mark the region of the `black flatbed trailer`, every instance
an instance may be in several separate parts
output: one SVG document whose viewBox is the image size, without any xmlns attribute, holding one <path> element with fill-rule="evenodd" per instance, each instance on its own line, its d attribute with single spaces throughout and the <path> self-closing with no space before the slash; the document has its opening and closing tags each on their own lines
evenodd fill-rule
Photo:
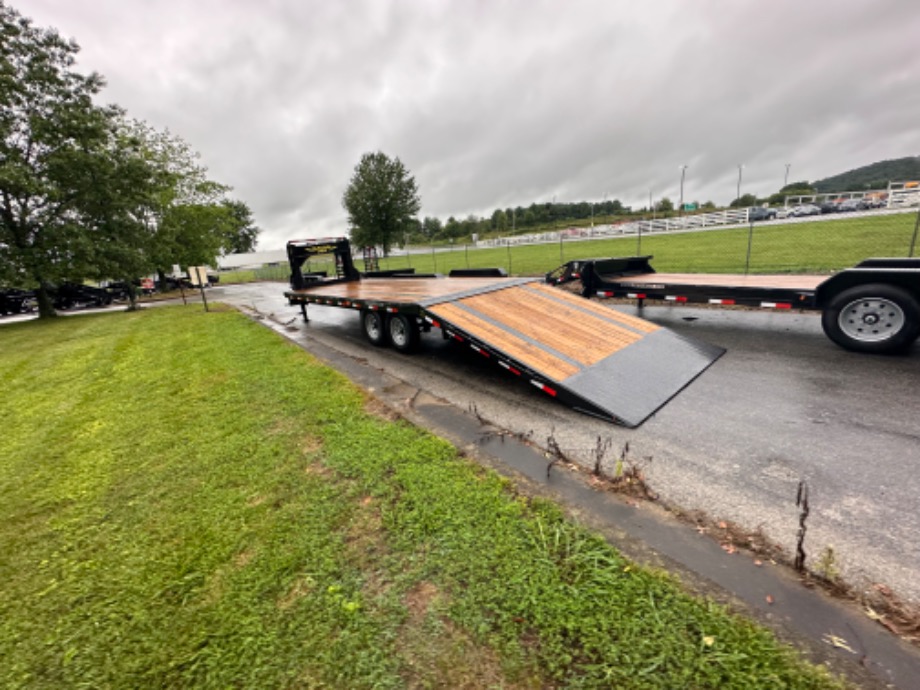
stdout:
<svg viewBox="0 0 920 690">
<path fill-rule="evenodd" d="M 509 278 L 497 269 L 454 272 L 448 277 L 394 272 L 360 273 L 354 266 L 347 240 L 342 237 L 288 242 L 288 254 L 291 267 L 291 289 L 284 293 L 291 305 L 298 306 L 308 322 L 308 305 L 351 309 L 359 313 L 363 332 L 373 345 L 389 345 L 401 352 L 410 352 L 419 346 L 421 332 L 439 328 L 444 338 L 470 348 L 501 368 L 511 379 L 520 379 L 581 412 L 631 427 L 638 426 L 720 357 L 725 351 L 546 284 L 544 278 Z M 335 276 L 301 270 L 307 258 L 324 253 L 335 254 Z"/>
<path fill-rule="evenodd" d="M 776 275 L 691 274 L 660 273 L 651 267 L 651 256 L 575 260 L 569 262 L 546 275 L 547 282 L 556 285 L 580 281 L 582 295 L 588 297 L 657 300 L 674 303 L 701 303 L 725 306 L 736 305 L 761 308 L 818 311 L 822 313 L 822 326 L 827 336 L 840 346 L 853 351 L 887 354 L 905 352 L 920 335 L 920 258 L 872 258 L 830 276 L 782 274 Z"/>
</svg>

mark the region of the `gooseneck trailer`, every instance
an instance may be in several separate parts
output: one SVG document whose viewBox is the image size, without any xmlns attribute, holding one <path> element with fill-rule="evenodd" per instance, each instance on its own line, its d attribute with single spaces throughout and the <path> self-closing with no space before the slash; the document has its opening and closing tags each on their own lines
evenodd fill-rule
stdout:
<svg viewBox="0 0 920 690">
<path fill-rule="evenodd" d="M 570 261 L 547 275 L 547 282 L 557 285 L 580 280 L 582 296 L 587 297 L 660 300 L 675 303 L 701 303 L 727 306 L 732 305 L 776 309 L 821 311 L 823 330 L 830 339 L 845 349 L 861 352 L 891 354 L 907 351 L 920 334 L 920 258 L 871 258 L 831 276 L 803 275 L 743 275 L 658 273 L 651 267 L 650 256 L 592 259 Z"/>
<path fill-rule="evenodd" d="M 472 350 L 501 369 L 510 380 L 519 379 L 579 411 L 631 427 L 638 426 L 714 362 L 725 350 L 678 334 L 654 324 L 546 284 L 543 278 L 509 278 L 497 269 L 452 272 L 449 276 L 419 275 L 410 272 L 360 272 L 355 268 L 347 238 L 331 238 L 292 241 L 287 244 L 292 286 L 285 294 L 290 304 L 299 307 L 306 322 L 310 305 L 354 310 L 359 316 L 363 333 L 371 343 L 409 353 L 419 346 L 421 333 L 439 329 L 443 337 Z M 334 275 L 302 270 L 309 258 L 323 254 L 334 255 Z"/>
</svg>

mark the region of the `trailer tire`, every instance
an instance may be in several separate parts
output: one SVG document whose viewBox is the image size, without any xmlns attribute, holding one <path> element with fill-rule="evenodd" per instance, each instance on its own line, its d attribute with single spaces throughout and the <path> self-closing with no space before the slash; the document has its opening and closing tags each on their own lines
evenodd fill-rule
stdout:
<svg viewBox="0 0 920 690">
<path fill-rule="evenodd" d="M 377 311 L 365 309 L 361 313 L 361 318 L 362 328 L 366 337 L 372 345 L 380 347 L 386 345 L 386 320 L 383 314 Z"/>
<path fill-rule="evenodd" d="M 415 351 L 418 347 L 420 340 L 420 333 L 418 325 L 413 317 L 398 313 L 390 316 L 387 325 L 387 330 L 389 337 L 391 343 L 396 350 L 403 353 L 410 353 Z"/>
<path fill-rule="evenodd" d="M 822 315 L 822 326 L 826 335 L 837 344 L 846 349 L 866 353 L 887 354 L 904 352 L 920 334 L 920 306 L 915 298 L 904 289 L 891 285 L 879 283 L 857 286 L 844 291 L 832 298 Z"/>
</svg>

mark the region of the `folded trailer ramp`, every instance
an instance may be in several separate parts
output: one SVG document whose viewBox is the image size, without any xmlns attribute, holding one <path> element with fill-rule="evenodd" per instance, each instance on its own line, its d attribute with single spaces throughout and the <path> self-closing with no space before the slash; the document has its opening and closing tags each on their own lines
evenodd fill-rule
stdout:
<svg viewBox="0 0 920 690">
<path fill-rule="evenodd" d="M 446 335 L 469 345 L 485 356 L 496 359 L 503 368 L 526 379 L 545 392 L 580 411 L 631 427 L 640 425 L 722 355 L 723 350 L 537 281 L 476 290 L 471 294 L 439 297 L 421 301 L 427 321 L 444 329 Z"/>
</svg>

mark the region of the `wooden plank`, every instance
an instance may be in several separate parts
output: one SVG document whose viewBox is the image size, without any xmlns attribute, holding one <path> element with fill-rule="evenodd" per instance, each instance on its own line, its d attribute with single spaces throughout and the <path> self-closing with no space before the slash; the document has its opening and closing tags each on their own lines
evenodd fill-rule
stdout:
<svg viewBox="0 0 920 690">
<path fill-rule="evenodd" d="M 591 312 L 596 315 L 644 333 L 648 333 L 658 330 L 660 326 L 640 318 L 620 312 L 595 301 L 589 300 L 556 287 L 551 286 L 544 283 L 532 283 L 526 287 L 540 291 L 559 301 L 566 301 L 579 309 Z"/>
<path fill-rule="evenodd" d="M 653 284 L 757 288 L 774 288 L 809 291 L 815 290 L 819 284 L 827 280 L 828 276 L 802 275 L 746 275 L 651 273 L 631 276 L 600 276 L 606 281 L 633 284 Z"/>
<path fill-rule="evenodd" d="M 611 320 L 566 307 L 549 298 L 542 297 L 521 287 L 516 287 L 463 299 L 459 303 L 537 342 L 544 343 L 583 366 L 590 366 L 641 339 L 642 334 L 627 329 Z"/>
<path fill-rule="evenodd" d="M 325 297 L 340 299 L 377 301 L 399 303 L 414 303 L 434 298 L 439 298 L 494 286 L 500 287 L 504 283 L 515 279 L 486 278 L 369 278 L 364 280 L 327 285 L 322 283 L 310 285 L 300 290 L 291 290 L 292 294 Z"/>
<path fill-rule="evenodd" d="M 479 340 L 498 350 L 532 370 L 540 372 L 555 380 L 563 380 L 579 371 L 578 367 L 516 336 L 508 331 L 494 325 L 464 310 L 455 304 L 445 303 L 432 308 L 433 313 L 468 333 Z"/>
</svg>

